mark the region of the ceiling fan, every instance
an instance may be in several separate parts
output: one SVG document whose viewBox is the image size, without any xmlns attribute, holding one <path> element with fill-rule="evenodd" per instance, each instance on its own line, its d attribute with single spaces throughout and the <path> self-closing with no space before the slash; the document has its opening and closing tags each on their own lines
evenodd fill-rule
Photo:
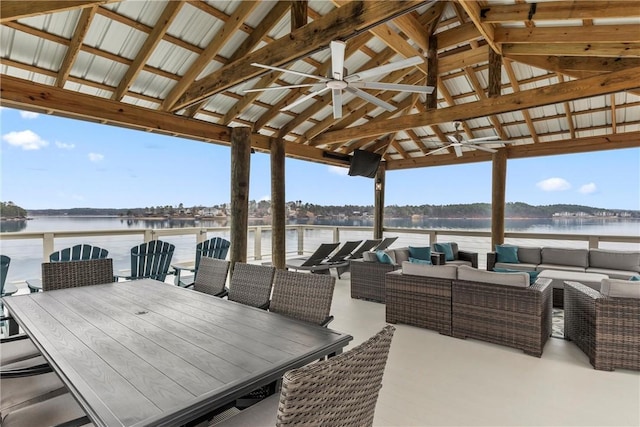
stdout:
<svg viewBox="0 0 640 427">
<path fill-rule="evenodd" d="M 439 152 L 448 150 L 452 146 L 457 157 L 462 157 L 463 152 L 461 147 L 466 147 L 492 153 L 497 153 L 496 149 L 485 147 L 480 144 L 491 143 L 497 143 L 508 144 L 513 141 L 503 141 L 497 136 L 493 136 L 477 138 L 466 140 L 460 138 L 460 128 L 461 122 L 457 121 L 453 122 L 455 129 L 455 135 L 447 135 L 447 137 L 450 141 L 450 143 L 442 147 L 434 149 L 425 155 L 430 155 Z"/>
<path fill-rule="evenodd" d="M 283 108 L 279 111 L 288 111 L 307 100 L 331 90 L 333 105 L 333 116 L 337 119 L 342 118 L 343 90 L 351 93 L 379 107 L 392 111 L 396 109 L 393 105 L 375 97 L 361 89 L 387 90 L 431 94 L 435 88 L 428 86 L 420 86 L 369 81 L 366 79 L 423 63 L 424 59 L 419 56 L 412 57 L 352 74 L 347 75 L 344 66 L 345 49 L 346 45 L 343 41 L 332 41 L 330 45 L 331 53 L 332 73 L 331 77 L 325 77 L 267 65 L 252 63 L 253 66 L 297 75 L 317 80 L 321 83 L 309 84 L 300 84 L 243 90 L 247 93 L 251 92 L 309 87 L 311 88 L 311 92 Z"/>
</svg>

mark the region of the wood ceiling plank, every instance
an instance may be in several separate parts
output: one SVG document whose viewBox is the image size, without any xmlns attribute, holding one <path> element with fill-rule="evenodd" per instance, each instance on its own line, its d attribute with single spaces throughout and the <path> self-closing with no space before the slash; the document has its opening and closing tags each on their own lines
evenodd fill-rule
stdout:
<svg viewBox="0 0 640 427">
<path fill-rule="evenodd" d="M 2 0 L 0 7 L 0 23 L 2 23 L 28 17 L 71 10 L 79 8 L 83 8 L 92 7 L 121 0 L 94 1 L 58 0 L 37 1 L 29 0 Z"/>
<path fill-rule="evenodd" d="M 410 11 L 424 3 L 419 0 L 408 0 L 404 1 L 384 2 L 355 1 L 334 10 L 286 36 L 271 43 L 224 67 L 194 83 L 189 87 L 173 106 L 172 110 L 176 110 L 220 92 L 263 73 L 258 67 L 250 66 L 253 62 L 276 66 L 280 66 L 307 56 L 317 50 L 325 48 L 332 40 L 352 37 L 372 27 Z"/>
<path fill-rule="evenodd" d="M 174 111 L 180 108 L 173 108 L 176 102 L 194 82 L 201 72 L 208 66 L 212 59 L 216 56 L 226 43 L 240 27 L 251 12 L 258 6 L 259 2 L 255 1 L 242 1 L 222 27 L 216 34 L 200 56 L 194 61 L 178 83 L 172 89 L 165 99 L 162 105 L 162 109 L 166 111 Z"/>
<path fill-rule="evenodd" d="M 498 43 L 510 43 L 517 44 L 521 43 L 536 44 L 541 44 L 552 43 L 556 44 L 577 43 L 607 43 L 640 42 L 640 27 L 637 25 L 597 25 L 599 26 L 579 27 L 572 26 L 552 27 L 542 27 L 520 28 L 504 27 L 496 28 L 495 33 L 495 41 Z"/>
<path fill-rule="evenodd" d="M 482 34 L 479 32 L 474 23 L 470 22 L 469 23 L 465 23 L 451 29 L 440 32 L 435 35 L 438 39 L 438 45 L 440 49 L 462 44 L 482 38 Z"/>
<path fill-rule="evenodd" d="M 482 6 L 481 11 L 481 22 L 486 23 L 517 22 L 526 21 L 580 19 L 603 18 L 615 18 L 628 17 L 634 5 L 628 1 L 557 1 L 547 2 L 528 3 L 509 5 L 500 5 Z"/>
<path fill-rule="evenodd" d="M 426 53 L 428 49 L 428 35 L 424 26 L 411 14 L 406 14 L 395 19 L 393 23 L 397 25 L 399 29 L 405 33 L 422 51 Z"/>
<path fill-rule="evenodd" d="M 438 71 L 440 75 L 456 70 L 488 61 L 488 54 L 489 46 L 485 45 L 474 49 L 463 51 L 454 54 L 446 55 L 439 54 L 438 59 Z"/>
<path fill-rule="evenodd" d="M 633 68 L 624 70 L 554 85 L 508 94 L 495 98 L 491 98 L 422 113 L 387 120 L 374 125 L 370 123 L 337 131 L 327 132 L 317 137 L 319 143 L 334 141 L 342 141 L 369 136 L 380 135 L 392 132 L 456 120 L 465 120 L 495 114 L 499 114 L 568 101 L 633 89 L 640 87 L 640 82 L 637 78 L 640 68 Z"/>
<path fill-rule="evenodd" d="M 490 23 L 486 23 L 481 20 L 481 7 L 477 0 L 458 0 L 458 3 L 464 10 L 474 24 L 485 40 L 496 53 L 502 54 L 502 47 L 495 42 L 495 30 L 494 25 Z"/>
<path fill-rule="evenodd" d="M 178 14 L 185 1 L 172 1 L 167 3 L 161 15 L 146 39 L 132 63 L 123 77 L 112 95 L 112 99 L 117 101 L 121 100 L 125 93 L 127 92 L 153 52 L 164 36 Z"/>
<path fill-rule="evenodd" d="M 501 45 L 505 55 L 530 55 L 575 56 L 598 57 L 640 57 L 640 43 L 577 43 L 549 44 L 520 44 L 506 43 Z"/>
<path fill-rule="evenodd" d="M 412 46 L 388 25 L 380 25 L 370 30 L 370 32 L 383 41 L 387 46 L 406 58 L 417 56 L 422 56 L 421 53 Z M 427 73 L 427 69 L 426 62 L 417 66 L 426 76 Z"/>
<path fill-rule="evenodd" d="M 506 72 L 514 92 L 518 92 L 521 91 L 519 83 L 516 75 L 510 60 L 503 60 L 503 66 Z M 534 143 L 538 143 L 539 139 L 530 115 L 528 110 L 524 109 L 521 112 L 524 118 L 526 123 L 532 139 Z"/>
<path fill-rule="evenodd" d="M 62 88 L 64 86 L 82 46 L 84 38 L 94 17 L 97 10 L 98 6 L 94 5 L 83 9 L 76 25 L 73 36 L 69 43 L 68 47 L 56 78 L 56 86 Z"/>
</svg>

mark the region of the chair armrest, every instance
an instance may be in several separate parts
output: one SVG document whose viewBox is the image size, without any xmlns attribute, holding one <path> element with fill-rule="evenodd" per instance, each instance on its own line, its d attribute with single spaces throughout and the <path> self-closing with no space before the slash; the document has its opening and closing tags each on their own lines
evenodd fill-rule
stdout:
<svg viewBox="0 0 640 427">
<path fill-rule="evenodd" d="M 489 271 L 493 271 L 494 268 L 497 261 L 497 253 L 495 252 L 488 252 L 487 255 L 487 263 L 486 270 Z"/>
<path fill-rule="evenodd" d="M 464 251 L 459 250 L 458 253 L 458 259 L 461 260 L 471 262 L 473 268 L 478 268 L 478 253 L 474 252 Z"/>
<path fill-rule="evenodd" d="M 321 326 L 325 327 L 329 326 L 327 325 L 334 320 L 334 316 L 330 315 L 321 323 Z"/>
<path fill-rule="evenodd" d="M 446 261 L 445 260 L 445 254 L 442 252 L 438 252 L 432 251 L 431 254 L 431 261 L 433 265 L 445 265 Z"/>
<path fill-rule="evenodd" d="M 221 298 L 222 298 L 229 295 L 228 294 L 229 291 L 226 287 L 223 291 L 213 296 L 215 296 Z"/>
</svg>

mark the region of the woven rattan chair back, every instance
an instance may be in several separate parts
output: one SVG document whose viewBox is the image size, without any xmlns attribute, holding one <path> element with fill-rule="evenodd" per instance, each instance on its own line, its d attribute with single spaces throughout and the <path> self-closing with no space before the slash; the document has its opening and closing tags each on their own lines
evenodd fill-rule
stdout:
<svg viewBox="0 0 640 427">
<path fill-rule="evenodd" d="M 194 290 L 216 296 L 222 294 L 225 290 L 225 288 L 230 262 L 228 261 L 203 256 L 200 261 L 200 265 L 195 278 L 194 286 Z"/>
<path fill-rule="evenodd" d="M 107 250 L 99 247 L 86 244 L 79 244 L 70 248 L 66 248 L 55 252 L 50 255 L 48 259 L 52 262 L 80 260 L 99 259 L 105 258 L 109 255 Z"/>
<path fill-rule="evenodd" d="M 153 240 L 146 243 L 136 246 L 131 249 L 131 279 L 138 279 L 149 278 L 161 281 L 165 281 L 171 262 L 172 257 L 175 249 L 175 245 L 159 240 Z"/>
<path fill-rule="evenodd" d="M 8 272 L 10 264 L 11 258 L 5 255 L 0 255 L 0 296 L 4 296 L 4 290 L 6 279 Z"/>
<path fill-rule="evenodd" d="M 335 276 L 304 273 L 283 270 L 277 270 L 274 277 L 273 292 L 269 309 L 271 311 L 308 322 L 321 325 L 329 318 L 335 283 Z"/>
<path fill-rule="evenodd" d="M 270 266 L 240 263 L 234 265 L 232 276 L 230 281 L 228 299 L 237 302 L 255 307 L 264 308 L 268 307 L 271 294 L 273 279 L 275 268 Z"/>
<path fill-rule="evenodd" d="M 227 240 L 219 237 L 215 237 L 202 242 L 198 243 L 196 247 L 196 258 L 195 263 L 196 271 L 199 267 L 201 257 L 208 257 L 223 260 L 226 258 L 228 251 L 230 247 L 230 242 Z"/>
<path fill-rule="evenodd" d="M 276 426 L 300 426 L 304 425 L 353 427 L 372 426 L 379 391 L 382 386 L 382 379 L 394 331 L 394 326 L 386 326 L 377 334 L 365 342 L 349 351 L 324 361 L 289 371 L 284 375 L 279 404 Z"/>
<path fill-rule="evenodd" d="M 43 291 L 102 284 L 114 282 L 113 267 L 113 260 L 110 258 L 63 262 L 56 262 L 42 263 L 42 283 Z"/>
</svg>

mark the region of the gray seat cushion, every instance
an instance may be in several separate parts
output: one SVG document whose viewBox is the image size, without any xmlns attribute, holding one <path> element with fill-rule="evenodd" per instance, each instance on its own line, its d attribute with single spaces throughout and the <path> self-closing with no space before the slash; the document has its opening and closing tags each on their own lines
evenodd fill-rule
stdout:
<svg viewBox="0 0 640 427">
<path fill-rule="evenodd" d="M 640 281 L 633 281 L 614 279 L 603 279 L 601 285 L 600 294 L 611 297 L 626 298 L 640 299 Z"/>
<path fill-rule="evenodd" d="M 620 251 L 597 249 L 590 249 L 589 254 L 589 267 L 602 269 L 627 271 L 640 272 L 640 252 Z"/>
<path fill-rule="evenodd" d="M 558 265 L 565 269 L 565 267 L 581 267 L 583 272 L 589 265 L 589 251 L 586 249 L 575 249 L 561 248 L 543 247 L 541 251 L 541 264 L 550 265 Z"/>
<path fill-rule="evenodd" d="M 536 271 L 551 270 L 571 271 L 576 272 L 583 272 L 583 273 L 587 270 L 583 267 L 581 267 L 570 265 L 548 264 L 541 264 L 536 267 Z"/>
<path fill-rule="evenodd" d="M 638 273 L 634 271 L 629 271 L 615 270 L 603 268 L 594 268 L 590 267 L 586 269 L 586 273 L 593 273 L 604 274 L 610 277 L 608 278 L 627 280 L 636 275 L 638 275 Z"/>
<path fill-rule="evenodd" d="M 537 264 L 532 264 L 520 262 L 521 263 L 500 263 L 496 262 L 494 268 L 500 268 L 516 270 L 523 271 L 536 271 Z"/>
<path fill-rule="evenodd" d="M 531 264 L 536 265 L 541 263 L 541 248 L 537 247 L 528 247 L 518 246 L 517 252 L 519 263 L 524 264 Z"/>
<path fill-rule="evenodd" d="M 460 266 L 464 265 L 467 266 L 472 267 L 472 262 L 468 261 L 460 260 L 455 260 L 451 261 L 446 261 L 446 265 Z"/>
<path fill-rule="evenodd" d="M 0 365 L 4 367 L 6 365 L 17 361 L 34 357 L 40 355 L 40 353 L 33 343 L 29 338 L 23 337 L 25 338 L 11 341 L 5 341 L 0 346 Z"/>
</svg>

